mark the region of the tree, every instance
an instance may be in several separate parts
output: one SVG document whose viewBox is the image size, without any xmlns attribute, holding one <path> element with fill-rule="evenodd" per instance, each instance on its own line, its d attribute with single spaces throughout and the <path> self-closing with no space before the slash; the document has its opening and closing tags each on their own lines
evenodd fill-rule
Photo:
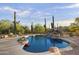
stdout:
<svg viewBox="0 0 79 59">
<path fill-rule="evenodd" d="M 0 21 L 0 34 L 7 34 L 14 33 L 14 23 L 8 20 L 4 19 Z M 30 33 L 30 31 L 29 27 L 25 26 L 21 25 L 23 24 L 17 23 L 16 24 L 16 34 L 23 34 Z"/>
<path fill-rule="evenodd" d="M 25 31 L 22 25 L 20 24 L 16 24 L 16 33 L 19 34 L 24 34 Z"/>
<path fill-rule="evenodd" d="M 70 32 L 76 32 L 74 31 L 79 30 L 79 27 L 75 26 L 70 26 L 69 29 Z"/>
<path fill-rule="evenodd" d="M 36 24 L 34 29 L 35 31 L 35 33 L 44 33 L 45 32 L 45 28 L 41 25 L 40 24 Z"/>
<path fill-rule="evenodd" d="M 79 26 L 79 18 L 78 16 L 75 20 L 75 24 Z"/>
<path fill-rule="evenodd" d="M 0 23 L 0 33 L 3 34 L 9 34 L 11 26 L 11 22 L 8 20 L 1 20 Z"/>
<path fill-rule="evenodd" d="M 24 34 L 30 33 L 31 31 L 28 26 L 24 26 L 23 29 L 24 27 L 25 33 Z"/>
<path fill-rule="evenodd" d="M 79 35 L 79 17 L 76 18 L 74 23 L 71 23 L 71 24 L 68 28 L 71 36 L 78 35 Z"/>
<path fill-rule="evenodd" d="M 74 23 L 71 23 L 71 25 L 69 27 L 70 32 L 74 32 L 78 30 L 79 30 L 79 18 L 78 17 L 76 18 Z"/>
</svg>

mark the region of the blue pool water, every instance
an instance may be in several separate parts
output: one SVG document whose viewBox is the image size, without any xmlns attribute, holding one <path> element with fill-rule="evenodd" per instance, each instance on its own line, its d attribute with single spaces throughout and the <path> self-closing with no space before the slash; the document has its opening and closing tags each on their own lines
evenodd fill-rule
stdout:
<svg viewBox="0 0 79 59">
<path fill-rule="evenodd" d="M 40 35 L 35 35 L 37 36 L 30 36 L 26 39 L 29 40 L 29 46 L 28 47 L 26 46 L 23 47 L 24 50 L 30 52 L 34 52 L 35 53 L 49 51 L 47 50 L 51 47 L 55 47 L 53 46 L 60 48 L 64 48 L 70 45 L 69 44 L 69 43 L 61 39 L 52 39 L 52 38 Z"/>
</svg>

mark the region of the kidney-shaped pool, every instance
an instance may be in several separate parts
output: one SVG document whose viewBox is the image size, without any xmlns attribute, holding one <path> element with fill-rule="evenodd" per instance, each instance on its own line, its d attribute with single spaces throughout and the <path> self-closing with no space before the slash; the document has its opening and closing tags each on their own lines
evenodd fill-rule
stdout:
<svg viewBox="0 0 79 59">
<path fill-rule="evenodd" d="M 58 39 L 54 38 L 48 37 L 41 35 L 37 35 L 33 36 L 29 36 L 28 38 L 25 39 L 28 40 L 29 40 L 29 46 L 28 47 L 26 46 L 23 47 L 24 50 L 30 52 L 36 53 L 48 51 L 49 48 L 52 47 L 64 48 L 68 46 L 69 46 L 69 42 L 68 42 L 64 40 L 60 39 L 56 38 Z"/>
</svg>

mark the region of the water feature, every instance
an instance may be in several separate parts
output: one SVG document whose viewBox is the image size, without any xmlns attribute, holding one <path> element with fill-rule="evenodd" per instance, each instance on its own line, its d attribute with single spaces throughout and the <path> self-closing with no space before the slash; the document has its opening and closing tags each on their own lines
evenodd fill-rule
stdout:
<svg viewBox="0 0 79 59">
<path fill-rule="evenodd" d="M 38 35 L 34 36 L 30 36 L 26 39 L 29 40 L 29 44 L 28 45 L 30 46 L 25 46 L 22 48 L 26 51 L 36 53 L 48 51 L 48 49 L 51 47 L 55 47 L 53 46 L 60 48 L 64 48 L 68 46 L 69 46 L 69 42 L 66 41 L 61 39 L 48 37 L 41 35 Z"/>
</svg>

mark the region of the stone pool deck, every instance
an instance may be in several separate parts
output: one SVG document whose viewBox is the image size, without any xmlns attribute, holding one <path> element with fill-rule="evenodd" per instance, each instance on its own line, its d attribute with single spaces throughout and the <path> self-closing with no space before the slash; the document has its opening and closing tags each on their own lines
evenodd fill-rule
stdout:
<svg viewBox="0 0 79 59">
<path fill-rule="evenodd" d="M 69 42 L 70 40 L 72 44 L 72 42 L 77 46 L 72 48 L 74 49 L 67 51 L 61 52 L 62 55 L 79 55 L 79 37 L 69 37 L 65 38 L 68 40 L 69 38 Z"/>
<path fill-rule="evenodd" d="M 8 39 L 10 40 L 3 39 L 5 40 L 0 40 L 0 55 L 54 55 L 48 51 L 48 52 L 39 53 L 35 53 L 25 52 L 25 51 L 21 49 L 19 45 L 17 45 L 17 42 L 15 38 L 13 39 Z M 71 38 L 70 37 L 66 37 L 67 41 L 69 38 L 70 41 L 75 43 L 77 46 L 78 47 L 75 47 L 71 50 L 61 51 L 61 54 L 64 55 L 79 55 L 79 37 L 75 37 Z"/>
<path fill-rule="evenodd" d="M 50 52 L 38 53 L 32 53 L 24 51 L 18 44 L 17 46 L 17 42 L 16 39 L 8 39 L 10 40 L 3 39 L 5 40 L 0 40 L 0 55 L 45 55 L 52 54 Z"/>
</svg>

